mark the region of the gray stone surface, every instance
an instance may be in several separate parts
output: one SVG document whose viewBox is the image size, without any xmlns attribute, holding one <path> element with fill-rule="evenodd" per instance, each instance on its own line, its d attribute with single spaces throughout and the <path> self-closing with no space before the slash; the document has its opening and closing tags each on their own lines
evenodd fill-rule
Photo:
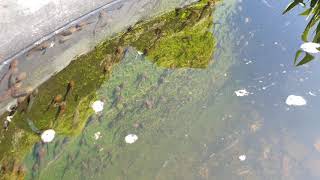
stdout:
<svg viewBox="0 0 320 180">
<path fill-rule="evenodd" d="M 7 58 L 46 35 L 59 28 L 84 14 L 88 13 L 93 10 L 114 0 L 1 0 L 0 3 L 0 50 L 0 54 L 3 58 Z"/>
</svg>

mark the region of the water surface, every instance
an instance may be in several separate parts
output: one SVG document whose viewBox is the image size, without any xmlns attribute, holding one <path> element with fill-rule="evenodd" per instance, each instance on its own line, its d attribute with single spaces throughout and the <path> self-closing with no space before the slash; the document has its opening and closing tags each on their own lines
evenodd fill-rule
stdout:
<svg viewBox="0 0 320 180">
<path fill-rule="evenodd" d="M 30 172 L 27 178 L 52 179 L 200 179 L 320 179 L 320 140 L 318 114 L 318 98 L 320 94 L 318 66 L 320 64 L 316 61 L 299 68 L 293 66 L 293 56 L 301 42 L 299 38 L 305 24 L 304 20 L 293 14 L 282 17 L 281 13 L 286 4 L 275 1 L 237 1 L 227 0 L 216 6 L 213 17 L 215 25 L 213 30 L 216 40 L 216 46 L 212 60 L 205 68 L 182 67 L 168 68 L 147 58 L 133 47 L 128 48 L 122 60 L 114 69 L 109 79 L 98 92 L 98 97 L 108 102 L 102 114 L 93 116 L 88 120 L 88 124 L 78 137 L 59 137 L 48 146 L 45 157 L 40 167 L 32 169 L 37 160 L 30 154 L 25 161 Z M 286 105 L 286 98 L 291 94 L 305 97 L 307 105 L 296 107 Z M 124 100 L 118 104 L 113 100 L 114 90 L 120 85 Z M 127 134 L 136 134 L 139 138 L 134 144 L 126 144 L 124 139 Z M 235 91 L 245 90 L 249 93 L 245 96 L 237 96 Z"/>
</svg>

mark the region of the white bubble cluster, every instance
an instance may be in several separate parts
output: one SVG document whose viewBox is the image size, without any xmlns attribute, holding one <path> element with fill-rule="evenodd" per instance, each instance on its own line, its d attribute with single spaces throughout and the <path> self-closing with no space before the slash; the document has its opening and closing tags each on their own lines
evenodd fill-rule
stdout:
<svg viewBox="0 0 320 180">
<path fill-rule="evenodd" d="M 55 132 L 53 129 L 47 129 L 49 130 L 44 130 L 46 131 L 42 132 L 41 136 L 41 140 L 45 143 L 47 143 L 51 142 L 54 138 L 56 133 Z"/>
<path fill-rule="evenodd" d="M 289 95 L 286 100 L 286 104 L 290 106 L 303 106 L 307 104 L 307 102 L 302 96 L 290 95 Z"/>
<path fill-rule="evenodd" d="M 134 134 L 128 134 L 125 138 L 125 142 L 129 144 L 133 144 L 134 143 L 138 140 L 138 136 Z"/>
</svg>

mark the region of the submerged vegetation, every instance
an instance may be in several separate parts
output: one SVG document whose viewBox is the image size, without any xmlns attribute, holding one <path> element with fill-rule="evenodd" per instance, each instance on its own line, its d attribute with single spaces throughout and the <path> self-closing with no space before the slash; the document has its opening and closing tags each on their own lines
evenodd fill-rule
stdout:
<svg viewBox="0 0 320 180">
<path fill-rule="evenodd" d="M 305 10 L 299 15 L 305 16 L 309 21 L 301 36 L 301 39 L 305 42 L 307 42 L 320 43 L 320 0 L 312 0 L 308 1 L 302 0 L 295 0 L 290 3 L 284 11 L 283 14 L 287 13 L 293 9 L 297 6 L 302 6 Z M 298 66 L 305 64 L 313 60 L 314 58 L 315 57 L 308 52 L 302 50 L 298 50 L 295 57 L 294 63 Z M 312 37 L 308 37 L 311 31 L 314 31 Z M 304 57 L 301 60 L 300 57 L 303 54 L 301 53 L 305 53 Z"/>
<path fill-rule="evenodd" d="M 195 68 L 206 68 L 212 58 L 215 41 L 210 30 L 212 26 L 212 11 L 214 3 L 210 0 L 203 0 L 196 3 L 165 14 L 146 22 L 139 22 L 125 32 L 117 35 L 96 46 L 92 51 L 75 59 L 63 70 L 38 87 L 38 93 L 30 103 L 30 97 L 19 104 L 17 111 L 8 130 L 1 130 L 0 135 L 0 152 L 1 170 L 0 174 L 3 179 L 10 179 L 24 176 L 25 168 L 19 163 L 34 144 L 40 140 L 39 135 L 32 129 L 38 129 L 42 131 L 48 129 L 53 129 L 60 135 L 79 135 L 88 124 L 87 119 L 97 118 L 90 106 L 98 97 L 96 93 L 111 75 L 115 64 L 120 62 L 132 47 L 138 50 L 139 54 L 161 67 L 172 68 L 190 67 Z M 127 85 L 117 84 L 115 90 L 109 89 L 102 99 L 109 106 L 117 117 L 121 119 L 121 109 L 127 107 L 130 98 L 144 97 L 137 94 L 123 93 L 122 91 Z M 149 70 L 136 76 L 129 74 L 128 79 L 135 78 L 135 87 L 144 87 L 146 80 L 156 83 L 148 87 L 152 89 L 165 82 L 165 72 Z M 33 165 L 33 171 L 38 172 L 43 166 L 43 152 L 47 145 L 39 142 L 35 149 L 36 160 Z M 144 101 L 143 106 L 149 109 L 155 106 L 155 99 L 149 97 Z M 111 128 L 117 120 L 112 120 L 109 124 Z M 111 86 L 120 82 L 110 82 Z M 113 139 L 111 130 L 109 140 Z M 7 113 L 2 115 L 2 119 L 6 117 Z M 70 156 L 68 161 L 73 161 Z M 62 146 L 65 142 L 59 142 Z M 148 91 L 142 88 L 141 91 Z M 134 68 L 144 68 L 138 66 Z"/>
</svg>

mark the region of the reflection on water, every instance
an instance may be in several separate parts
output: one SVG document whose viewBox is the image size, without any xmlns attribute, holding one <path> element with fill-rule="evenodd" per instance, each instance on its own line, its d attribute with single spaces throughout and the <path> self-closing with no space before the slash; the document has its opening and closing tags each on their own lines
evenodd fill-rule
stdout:
<svg viewBox="0 0 320 180">
<path fill-rule="evenodd" d="M 138 43 L 128 47 L 124 52 L 120 62 L 113 67 L 110 76 L 97 91 L 97 98 L 105 104 L 103 112 L 92 115 L 83 126 L 79 135 L 73 136 L 58 135 L 52 143 L 47 144 L 37 143 L 26 157 L 24 161 L 28 179 L 170 179 L 320 179 L 320 135 L 318 129 L 319 125 L 317 109 L 320 92 L 317 81 L 319 76 L 317 72 L 319 66 L 316 62 L 298 69 L 292 66 L 292 53 L 299 44 L 299 31 L 293 33 L 292 29 L 303 28 L 303 23 L 296 21 L 294 17 L 280 16 L 284 4 L 274 1 L 242 1 L 226 0 L 215 8 L 213 15 L 214 21 L 214 38 L 198 28 L 203 26 L 197 21 L 188 33 L 174 33 L 167 37 L 169 31 L 160 31 L 153 27 L 155 35 L 166 37 L 161 39 L 140 36 L 142 44 L 149 42 L 147 48 Z M 304 106 L 289 106 L 286 100 L 291 95 L 305 99 Z M 130 144 L 126 139 L 127 135 L 138 138 Z M 199 44 L 195 52 L 189 51 L 182 56 L 180 54 L 189 49 L 193 50 L 195 44 Z M 209 60 L 216 41 L 213 61 Z M 202 36 L 194 35 L 195 31 L 206 35 Z M 180 40 L 182 46 L 173 49 Z M 206 61 L 196 64 L 198 58 Z M 193 13 L 185 15 L 194 19 Z M 82 113 L 74 112 L 77 118 Z M 173 61 L 175 57 L 183 60 Z M 133 35 L 140 31 L 135 29 Z M 78 123 L 76 118 L 73 123 Z"/>
</svg>

